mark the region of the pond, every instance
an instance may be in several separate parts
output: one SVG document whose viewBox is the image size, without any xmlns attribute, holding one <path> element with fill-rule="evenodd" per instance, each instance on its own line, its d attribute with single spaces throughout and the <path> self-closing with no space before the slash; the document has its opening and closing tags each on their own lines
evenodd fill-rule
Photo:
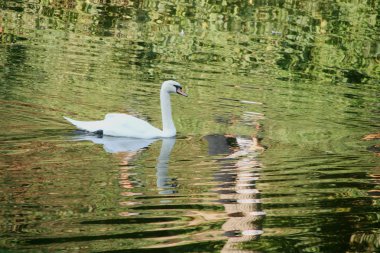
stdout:
<svg viewBox="0 0 380 253">
<path fill-rule="evenodd" d="M 274 0 L 246 1 L 36 0 L 0 0 L 0 251 L 5 252 L 358 252 L 380 252 L 380 84 L 380 2 L 367 0 L 329 1 Z M 177 131 L 176 138 L 141 140 L 97 135 L 78 131 L 62 117 L 67 116 L 80 120 L 97 120 L 112 112 L 127 113 L 161 126 L 159 89 L 162 82 L 171 79 L 179 81 L 190 97 L 171 96 L 173 116 Z"/>
</svg>

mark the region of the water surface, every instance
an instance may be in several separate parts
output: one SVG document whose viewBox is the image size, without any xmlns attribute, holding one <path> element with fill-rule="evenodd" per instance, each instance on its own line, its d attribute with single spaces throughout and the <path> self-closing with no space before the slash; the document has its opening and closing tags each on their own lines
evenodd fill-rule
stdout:
<svg viewBox="0 0 380 253">
<path fill-rule="evenodd" d="M 375 1 L 248 1 L 74 1 L 0 0 L 0 250 L 7 252 L 313 252 L 378 252 L 380 247 L 380 179 L 378 139 L 362 140 L 366 135 L 379 133 L 380 62 L 379 3 Z M 61 116 L 70 116 L 77 119 L 101 119 L 108 111 L 132 114 L 160 126 L 159 90 L 161 81 L 173 78 L 182 84 L 189 97 L 172 96 L 173 114 L 178 133 L 176 139 L 138 140 L 92 135 L 76 131 Z"/>
</svg>

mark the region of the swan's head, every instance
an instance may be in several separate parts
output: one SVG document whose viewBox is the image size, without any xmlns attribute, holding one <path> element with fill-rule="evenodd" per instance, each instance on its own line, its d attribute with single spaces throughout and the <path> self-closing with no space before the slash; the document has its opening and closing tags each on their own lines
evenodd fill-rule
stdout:
<svg viewBox="0 0 380 253">
<path fill-rule="evenodd" d="M 186 97 L 188 96 L 182 89 L 182 85 L 177 82 L 172 80 L 168 80 L 168 81 L 163 82 L 161 90 L 170 93 L 176 93 Z"/>
</svg>

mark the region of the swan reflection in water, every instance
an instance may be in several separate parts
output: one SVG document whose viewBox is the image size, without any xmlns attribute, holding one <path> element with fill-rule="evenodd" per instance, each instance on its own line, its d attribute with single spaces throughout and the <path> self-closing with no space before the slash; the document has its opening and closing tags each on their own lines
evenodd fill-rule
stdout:
<svg viewBox="0 0 380 253">
<path fill-rule="evenodd" d="M 103 145 L 103 148 L 106 152 L 114 154 L 120 161 L 120 176 L 119 183 L 122 189 L 133 189 L 136 185 L 131 178 L 132 174 L 130 171 L 131 167 L 129 165 L 132 159 L 140 152 L 147 148 L 155 142 L 158 141 L 162 141 L 160 153 L 157 160 L 156 171 L 156 185 L 159 190 L 158 194 L 171 194 L 176 193 L 175 186 L 176 186 L 172 179 L 169 178 L 168 171 L 168 166 L 170 155 L 177 139 L 173 137 L 171 138 L 143 139 L 126 138 L 107 136 L 83 135 L 82 136 L 76 137 L 75 140 L 82 141 L 90 141 L 96 144 Z M 123 192 L 122 195 L 125 196 L 139 195 L 141 193 L 131 192 Z M 133 202 L 122 202 L 121 205 L 133 205 Z M 124 213 L 121 215 L 125 216 L 129 213 Z"/>
<path fill-rule="evenodd" d="M 105 136 L 107 135 L 101 136 L 89 134 L 87 135 L 81 135 L 74 138 L 74 140 L 81 141 L 90 141 L 94 143 L 103 145 L 104 150 L 108 153 L 126 153 L 126 152 L 134 154 L 146 148 L 159 139 L 141 139 L 133 138 L 119 137 Z"/>
</svg>

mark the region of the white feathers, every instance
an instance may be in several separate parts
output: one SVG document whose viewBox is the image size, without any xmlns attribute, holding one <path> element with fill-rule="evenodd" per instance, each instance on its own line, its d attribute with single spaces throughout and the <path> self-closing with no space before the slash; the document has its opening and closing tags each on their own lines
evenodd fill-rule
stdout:
<svg viewBox="0 0 380 253">
<path fill-rule="evenodd" d="M 172 80 L 162 83 L 160 95 L 162 116 L 163 130 L 161 130 L 153 126 L 149 123 L 145 121 L 130 115 L 118 113 L 113 113 L 107 114 L 103 120 L 95 121 L 80 121 L 65 117 L 64 118 L 79 129 L 91 132 L 103 131 L 103 135 L 126 137 L 147 139 L 165 137 L 171 137 L 176 135 L 176 130 L 172 119 L 170 97 L 170 93 L 176 93 L 187 97 L 187 94 L 183 92 L 180 84 Z"/>
</svg>

